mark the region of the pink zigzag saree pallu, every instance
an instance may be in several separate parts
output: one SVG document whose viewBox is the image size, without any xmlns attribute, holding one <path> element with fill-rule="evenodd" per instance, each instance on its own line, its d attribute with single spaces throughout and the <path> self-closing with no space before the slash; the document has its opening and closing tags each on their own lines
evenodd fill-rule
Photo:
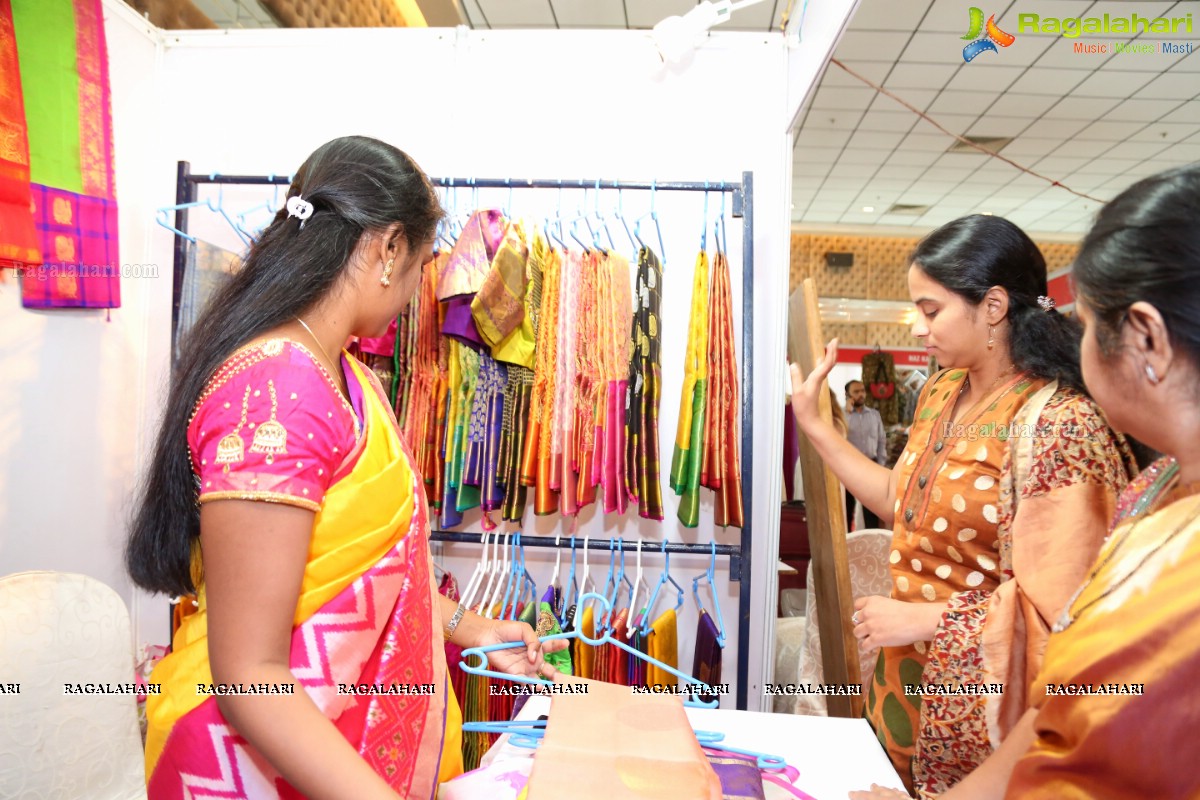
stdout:
<svg viewBox="0 0 1200 800">
<path fill-rule="evenodd" d="M 13 13 L 29 137 L 30 171 L 34 221 L 44 266 L 26 273 L 22 279 L 22 302 L 26 308 L 119 308 L 121 267 L 118 254 L 117 207 L 114 180 L 111 96 L 101 0 L 14 0 Z"/>
<path fill-rule="evenodd" d="M 379 393 L 368 383 L 363 370 L 350 359 L 356 379 L 362 384 L 367 425 L 358 459 L 348 474 L 328 489 L 313 527 L 314 556 L 308 562 L 291 645 L 290 669 L 297 683 L 381 777 L 404 798 L 434 798 L 439 778 L 460 770 L 458 706 L 449 692 L 437 591 L 432 578 L 425 491 Z M 149 798 L 297 798 L 301 796 L 221 715 L 214 696 L 196 697 L 197 685 L 213 682 L 207 659 L 206 600 L 202 587 L 199 608 L 177 635 L 175 651 L 157 666 L 153 679 L 163 684 L 163 695 L 150 710 L 153 734 L 146 743 Z M 398 685 L 432 687 L 419 693 L 361 695 L 339 692 L 340 684 Z M 395 486 L 411 486 L 408 496 L 397 499 Z M 328 600 L 329 585 L 349 582 Z"/>
</svg>

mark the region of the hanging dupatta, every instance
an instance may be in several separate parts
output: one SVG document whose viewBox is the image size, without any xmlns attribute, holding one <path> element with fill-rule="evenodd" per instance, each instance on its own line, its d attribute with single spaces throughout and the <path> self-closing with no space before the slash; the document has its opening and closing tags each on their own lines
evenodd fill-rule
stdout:
<svg viewBox="0 0 1200 800">
<path fill-rule="evenodd" d="M 0 149 L 0 268 L 15 266 L 35 266 L 42 263 L 42 255 L 30 208 L 33 202 L 31 186 L 29 141 L 12 13 L 11 0 L 0 0 L 0 131 L 5 132 Z"/>
<path fill-rule="evenodd" d="M 575 452 L 570 464 L 576 475 L 576 501 L 580 509 L 595 501 L 598 474 L 594 471 L 599 389 L 604 382 L 601 363 L 603 344 L 600 335 L 601 279 L 601 259 L 598 253 L 590 251 L 583 255 L 578 301 L 579 313 L 576 330 L 576 386 L 574 396 L 574 430 Z"/>
<path fill-rule="evenodd" d="M 678 519 L 687 527 L 697 527 L 699 519 L 699 494 L 701 463 L 704 455 L 703 440 L 706 417 L 708 374 L 709 295 L 709 268 L 707 254 L 702 250 L 697 257 L 694 274 L 692 302 L 687 349 L 685 359 L 685 377 L 681 395 L 680 408 L 671 472 L 671 482 L 676 494 L 682 496 L 678 511 Z"/>
<path fill-rule="evenodd" d="M 659 315 L 662 269 L 658 256 L 647 247 L 639 250 L 639 264 L 633 323 L 633 354 L 630 362 L 629 397 L 627 412 L 627 483 L 631 490 L 631 500 L 638 500 L 640 517 L 661 520 L 663 516 L 659 475 L 658 406 L 661 392 Z"/>
<path fill-rule="evenodd" d="M 529 431 L 521 468 L 521 482 L 526 486 L 535 486 L 535 514 L 542 515 L 554 512 L 558 507 L 558 499 L 551 489 L 550 483 L 554 404 L 556 395 L 557 343 L 560 300 L 561 252 L 549 249 L 548 242 L 539 237 L 534 244 L 535 258 L 544 264 L 542 283 L 541 309 L 538 321 L 535 375 L 529 415 Z"/>
<path fill-rule="evenodd" d="M 738 420 L 738 402 L 739 392 L 733 327 L 732 300 L 728 262 L 723 253 L 718 253 L 714 261 L 709 344 L 709 385 L 707 394 L 705 451 L 701 484 L 715 491 L 714 525 L 743 527 L 743 516 L 740 465 L 740 440 Z"/>
<path fill-rule="evenodd" d="M 577 385 L 576 335 L 580 313 L 580 290 L 583 266 L 581 254 L 569 250 L 564 257 L 560 297 L 556 381 L 556 396 L 553 413 L 550 488 L 560 491 L 560 507 L 562 515 L 573 516 L 578 510 L 575 463 L 578 442 L 575 436 L 575 393 Z"/>
<path fill-rule="evenodd" d="M 606 259 L 608 292 L 608 310 L 604 317 L 605 327 L 602 333 L 606 355 L 604 371 L 606 393 L 601 399 L 604 412 L 604 424 L 600 439 L 603 443 L 603 461 L 600 480 L 602 487 L 605 512 L 623 514 L 627 508 L 629 493 L 626 478 L 625 406 L 627 398 L 628 370 L 632 341 L 629 333 L 632 323 L 632 293 L 628 260 L 611 252 Z"/>
<path fill-rule="evenodd" d="M 101 0 L 21 0 L 11 5 L 20 73 L 0 69 L 0 85 L 10 84 L 0 97 L 15 92 L 23 96 L 25 116 L 21 123 L 27 133 L 30 205 L 41 255 L 30 263 L 44 263 L 47 272 L 30 271 L 22 277 L 22 304 L 28 308 L 115 308 L 120 306 L 120 265 L 108 55 Z M 19 153 L 9 151 L 9 130 L 0 133 L 0 158 L 10 164 L 21 161 Z M 22 196 L 19 171 L 16 182 L 9 183 Z M 22 233 L 21 250 L 29 245 Z M 5 225 L 0 236 L 9 235 Z"/>
</svg>

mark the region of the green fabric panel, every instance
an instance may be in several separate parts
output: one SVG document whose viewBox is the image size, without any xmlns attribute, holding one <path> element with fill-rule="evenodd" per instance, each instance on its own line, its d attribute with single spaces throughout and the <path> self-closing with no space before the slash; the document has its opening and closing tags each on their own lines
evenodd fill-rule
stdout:
<svg viewBox="0 0 1200 800">
<path fill-rule="evenodd" d="M 79 83 L 77 63 L 76 26 L 72 0 L 13 0 L 12 7 L 29 139 L 31 182 L 79 193 L 83 192 L 79 118 Z"/>
<path fill-rule="evenodd" d="M 914 741 L 912 725 L 908 715 L 895 694 L 888 693 L 885 698 L 883 704 L 883 721 L 892 740 L 901 747 L 911 747 Z"/>
</svg>

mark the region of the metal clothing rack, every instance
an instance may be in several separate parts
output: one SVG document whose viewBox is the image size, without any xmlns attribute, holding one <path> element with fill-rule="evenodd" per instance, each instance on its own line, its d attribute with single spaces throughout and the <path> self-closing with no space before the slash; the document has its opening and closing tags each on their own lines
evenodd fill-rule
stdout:
<svg viewBox="0 0 1200 800">
<path fill-rule="evenodd" d="M 587 179 L 461 178 L 453 177 L 431 178 L 431 182 L 440 187 L 471 189 L 597 189 L 643 191 L 731 193 L 733 218 L 742 218 L 741 459 L 744 521 L 739 545 L 716 545 L 715 554 L 729 558 L 729 580 L 739 584 L 738 621 L 737 709 L 746 710 L 749 685 L 749 647 L 752 574 L 753 398 L 754 379 L 753 342 L 754 235 L 753 172 L 743 171 L 741 181 L 640 182 Z M 177 162 L 176 205 L 197 202 L 200 184 L 290 185 L 289 175 L 254 175 L 192 174 L 189 161 Z M 186 260 L 186 241 L 177 235 L 174 245 L 172 300 L 172 354 L 176 347 L 176 335 Z M 440 531 L 431 531 L 431 541 L 478 544 L 481 534 Z M 666 552 L 713 556 L 713 545 L 667 542 Z M 635 551 L 638 540 L 619 542 L 595 538 L 589 542 L 589 549 Z M 569 548 L 569 541 L 532 536 L 521 540 L 524 546 Z M 187 233 L 188 208 L 175 211 L 175 229 Z M 643 551 L 649 554 L 662 547 L 647 549 L 643 540 Z"/>
</svg>

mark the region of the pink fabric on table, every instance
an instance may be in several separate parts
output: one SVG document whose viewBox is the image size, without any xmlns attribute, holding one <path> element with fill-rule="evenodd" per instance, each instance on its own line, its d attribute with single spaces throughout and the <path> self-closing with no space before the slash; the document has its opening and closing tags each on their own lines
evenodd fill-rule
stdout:
<svg viewBox="0 0 1200 800">
<path fill-rule="evenodd" d="M 274 339 L 237 350 L 218 370 L 204 391 L 187 433 L 194 471 L 200 482 L 199 502 L 220 499 L 254 499 L 281 502 L 318 511 L 328 486 L 352 468 L 359 453 L 362 399 L 357 381 L 348 381 L 353 406 L 342 397 L 331 376 L 304 346 L 284 339 Z"/>
</svg>

